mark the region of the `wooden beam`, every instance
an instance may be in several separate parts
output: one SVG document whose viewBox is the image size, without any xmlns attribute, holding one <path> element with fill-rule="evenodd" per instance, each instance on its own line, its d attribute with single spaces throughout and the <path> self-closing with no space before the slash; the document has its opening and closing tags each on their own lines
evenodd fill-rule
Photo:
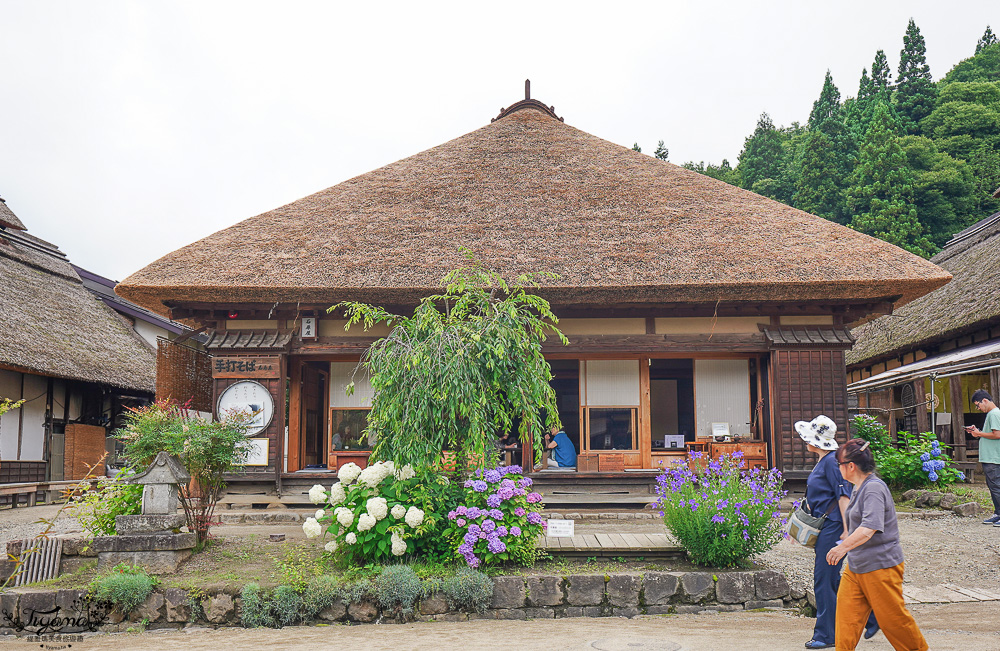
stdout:
<svg viewBox="0 0 1000 651">
<path fill-rule="evenodd" d="M 965 461 L 967 457 L 966 450 L 966 440 L 964 414 L 964 404 L 962 395 L 961 376 L 957 375 L 948 378 L 950 391 L 951 423 L 953 438 L 952 444 L 955 461 Z"/>
<path fill-rule="evenodd" d="M 928 405 L 920 404 L 925 402 L 925 395 L 927 392 L 925 388 L 925 383 L 923 378 L 918 378 L 912 383 L 917 405 L 916 408 L 916 417 L 917 431 L 922 433 L 931 431 L 930 414 L 929 410 L 927 409 Z"/>
<path fill-rule="evenodd" d="M 650 377 L 650 361 L 646 359 L 639 359 L 640 401 L 639 415 L 638 448 L 640 455 L 640 467 L 645 469 L 652 468 L 651 441 L 651 413 L 650 402 L 651 398 Z"/>
<path fill-rule="evenodd" d="M 767 352 L 768 346 L 763 333 L 749 333 L 745 334 L 715 334 L 710 341 L 707 335 L 671 335 L 655 334 L 633 335 L 582 335 L 568 336 L 569 344 L 565 346 L 551 339 L 544 343 L 542 349 L 544 353 L 597 353 L 612 352 L 645 353 L 686 352 Z"/>
<path fill-rule="evenodd" d="M 294 472 L 300 469 L 300 444 L 302 432 L 302 416 L 301 412 L 302 402 L 302 360 L 297 357 L 291 357 L 289 361 L 289 376 L 290 380 L 289 391 L 288 453 L 288 472 Z"/>
</svg>

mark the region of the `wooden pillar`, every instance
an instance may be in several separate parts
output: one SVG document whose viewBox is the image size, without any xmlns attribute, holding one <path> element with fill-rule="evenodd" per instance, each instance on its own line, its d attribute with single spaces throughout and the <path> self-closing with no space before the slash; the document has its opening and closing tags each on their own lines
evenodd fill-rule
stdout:
<svg viewBox="0 0 1000 651">
<path fill-rule="evenodd" d="M 647 469 L 652 468 L 651 443 L 651 415 L 650 402 L 651 398 L 650 379 L 650 359 L 639 359 L 640 398 L 638 442 L 639 447 L 641 468 Z"/>
<path fill-rule="evenodd" d="M 287 355 L 282 353 L 279 357 L 278 389 L 274 399 L 276 412 L 275 417 L 277 422 L 275 468 L 275 487 L 277 495 L 282 495 L 282 474 L 284 470 L 285 440 L 285 402 L 286 398 L 285 385 L 287 374 Z"/>
<path fill-rule="evenodd" d="M 994 402 L 996 402 L 1000 393 L 1000 368 L 990 369 L 990 392 Z"/>
<path fill-rule="evenodd" d="M 953 452 L 955 461 L 966 461 L 966 436 L 964 430 L 964 403 L 962 395 L 961 376 L 955 375 L 948 378 L 950 391 L 950 401 L 952 424 L 951 422 Z"/>
<path fill-rule="evenodd" d="M 291 357 L 289 361 L 289 384 L 288 439 L 288 472 L 295 472 L 301 468 L 300 449 L 302 430 L 301 416 L 302 380 L 302 362 L 300 358 Z"/>
<path fill-rule="evenodd" d="M 902 413 L 902 412 L 892 411 L 896 407 L 895 398 L 896 387 L 894 386 L 886 389 L 886 401 L 885 408 L 889 410 L 886 414 L 888 419 L 888 427 L 890 436 L 893 441 L 898 441 L 897 420 L 897 414 Z"/>
<path fill-rule="evenodd" d="M 926 395 L 925 382 L 923 378 L 919 378 L 913 382 L 914 395 L 918 406 L 916 408 L 916 417 L 917 431 L 920 433 L 931 431 L 930 415 L 929 404 L 920 404 L 926 402 Z M 933 395 L 930 399 L 933 400 Z"/>
</svg>

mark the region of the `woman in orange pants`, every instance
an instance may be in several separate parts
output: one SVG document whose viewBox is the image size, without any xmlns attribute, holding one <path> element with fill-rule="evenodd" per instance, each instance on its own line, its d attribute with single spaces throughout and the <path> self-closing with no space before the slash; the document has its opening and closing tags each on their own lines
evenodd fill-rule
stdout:
<svg viewBox="0 0 1000 651">
<path fill-rule="evenodd" d="M 853 438 L 837 451 L 837 459 L 842 476 L 855 487 L 846 511 L 849 536 L 827 553 L 827 562 L 834 565 L 846 555 L 847 560 L 837 596 L 835 647 L 839 651 L 853 651 L 859 641 L 869 614 L 874 611 L 877 620 L 887 639 L 897 651 L 927 651 L 929 647 L 912 616 L 904 605 L 902 586 L 904 566 L 893 499 L 887 485 L 874 474 L 874 460 L 867 441 Z"/>
</svg>

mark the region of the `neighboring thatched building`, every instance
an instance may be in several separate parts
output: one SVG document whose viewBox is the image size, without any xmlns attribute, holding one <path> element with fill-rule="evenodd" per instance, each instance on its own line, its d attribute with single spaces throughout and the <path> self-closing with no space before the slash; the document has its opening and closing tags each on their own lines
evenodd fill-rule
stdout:
<svg viewBox="0 0 1000 651">
<path fill-rule="evenodd" d="M 868 409 L 895 432 L 901 430 L 913 432 L 931 431 L 933 417 L 939 436 L 955 446 L 955 458 L 974 460 L 978 454 L 978 440 L 964 434 L 963 427 L 971 423 L 982 427 L 985 416 L 971 402 L 970 397 L 977 389 L 986 388 L 995 398 L 1000 392 L 1000 213 L 996 213 L 956 234 L 931 261 L 953 274 L 953 280 L 942 288 L 912 302 L 891 315 L 874 320 L 854 330 L 857 342 L 847 357 L 850 394 L 857 397 L 859 406 Z M 953 432 L 963 432 L 955 438 Z"/>
<path fill-rule="evenodd" d="M 141 340 L 127 323 L 86 289 L 79 276 L 58 248 L 27 233 L 25 227 L 0 198 L 0 390 L 0 397 L 26 401 L 23 407 L 0 416 L 0 483 L 78 478 L 82 468 L 97 461 L 106 448 L 106 435 L 125 406 L 145 403 L 153 397 L 156 355 L 151 347 Z"/>
<path fill-rule="evenodd" d="M 843 352 L 852 344 L 847 325 L 906 303 L 948 282 L 949 275 L 928 262 L 879 240 L 708 177 L 627 149 L 566 125 L 550 106 L 525 98 L 476 131 L 233 226 L 165 256 L 124 280 L 116 291 L 128 299 L 175 319 L 191 319 L 212 329 L 216 395 L 235 405 L 230 387 L 270 394 L 274 415 L 261 429 L 261 471 L 272 474 L 363 459 L 369 441 L 359 435 L 371 397 L 362 377 L 352 398 L 342 392 L 358 360 L 379 332 L 344 331 L 342 316 L 325 314 L 328 306 L 352 298 L 404 311 L 438 288 L 442 275 L 464 262 L 458 247 L 467 246 L 486 265 L 508 275 L 529 271 L 553 271 L 561 276 L 538 291 L 551 302 L 571 345 L 545 344 L 553 366 L 562 422 L 580 452 L 579 470 L 601 472 L 652 469 L 672 454 L 671 445 L 710 437 L 714 428 L 766 443 L 768 460 L 794 475 L 805 473 L 815 462 L 793 430 L 793 422 L 825 412 L 845 428 L 847 413 Z M 286 378 L 291 379 L 287 448 L 283 434 Z"/>
</svg>

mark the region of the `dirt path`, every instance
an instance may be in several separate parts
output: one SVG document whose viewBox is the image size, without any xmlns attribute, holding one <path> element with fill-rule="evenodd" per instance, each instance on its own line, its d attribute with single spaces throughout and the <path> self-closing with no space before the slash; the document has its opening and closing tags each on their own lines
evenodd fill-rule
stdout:
<svg viewBox="0 0 1000 651">
<path fill-rule="evenodd" d="M 217 651 L 221 649 L 323 649 L 338 648 L 439 650 L 448 649 L 492 649 L 508 646 L 524 649 L 560 650 L 564 649 L 702 651 L 800 649 L 812 632 L 813 620 L 782 613 L 753 613 L 641 617 L 630 620 L 617 618 L 514 621 L 475 621 L 463 623 L 433 623 L 285 628 L 280 630 L 202 629 L 155 631 L 142 634 L 93 635 L 73 644 L 72 651 L 151 650 Z M 912 610 L 932 650 L 1000 649 L 1000 635 L 995 626 L 996 604 L 952 604 L 944 606 L 917 606 Z M 863 651 L 886 651 L 892 648 L 881 634 L 858 646 Z M 0 643 L 0 649 L 40 649 L 38 642 L 12 641 Z M 50 648 L 60 648 L 57 643 L 51 643 Z"/>
</svg>

